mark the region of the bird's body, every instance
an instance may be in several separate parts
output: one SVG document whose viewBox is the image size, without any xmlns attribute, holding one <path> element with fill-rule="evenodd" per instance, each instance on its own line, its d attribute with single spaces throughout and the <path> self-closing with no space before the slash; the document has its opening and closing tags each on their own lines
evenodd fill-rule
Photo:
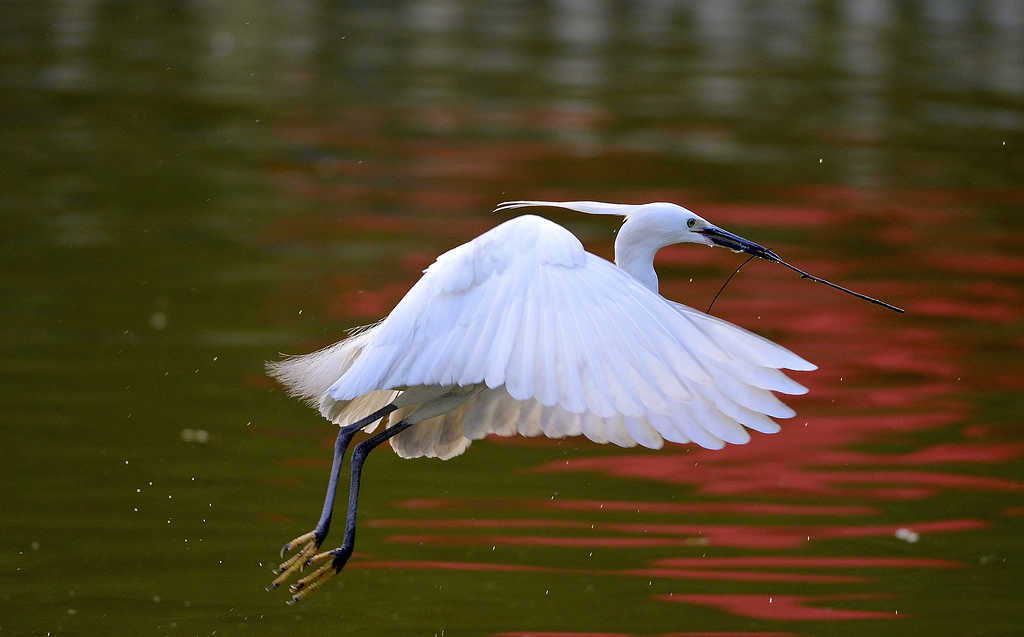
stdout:
<svg viewBox="0 0 1024 637">
<path fill-rule="evenodd" d="M 406 388 L 419 387 L 420 399 L 409 396 L 390 420 L 397 422 L 451 387 L 465 388 L 462 404 L 390 439 L 400 456 L 453 457 L 487 434 L 560 437 L 584 435 L 594 442 L 659 448 L 663 441 L 694 442 L 710 449 L 750 440 L 743 426 L 768 434 L 779 430 L 770 417 L 787 418 L 794 413 L 770 393 L 803 394 L 806 390 L 777 370 L 781 368 L 808 370 L 814 366 L 780 346 L 729 323 L 664 299 L 623 269 L 585 251 L 574 235 L 551 221 L 530 215 L 517 217 L 440 256 L 385 320 L 341 342 L 315 353 L 274 363 L 271 371 L 296 394 L 316 403 L 325 418 L 345 426 L 398 399 Z"/>
<path fill-rule="evenodd" d="M 726 232 L 675 204 L 616 205 L 593 202 L 510 202 L 503 209 L 542 205 L 558 206 L 589 213 L 626 215 L 616 242 L 616 265 L 589 253 L 572 233 L 552 222 L 530 214 L 511 219 L 471 241 L 442 254 L 384 320 L 318 352 L 269 364 L 270 372 L 294 393 L 317 405 L 322 415 L 347 431 L 372 430 L 379 418 L 397 430 L 378 433 L 374 445 L 389 439 L 399 456 L 451 458 L 465 451 L 472 441 L 490 434 L 560 437 L 582 435 L 597 443 L 658 448 L 666 440 L 714 449 L 749 442 L 748 429 L 772 434 L 780 429 L 771 418 L 787 418 L 795 413 L 771 393 L 803 394 L 806 389 L 784 375 L 779 369 L 814 370 L 815 366 L 779 345 L 736 326 L 660 296 L 653 261 L 656 250 L 673 243 L 692 242 L 775 256 L 771 251 Z M 330 552 L 339 571 L 352 547 L 346 533 L 347 553 Z M 315 540 L 318 547 L 330 518 L 327 504 Z M 336 453 L 329 504 L 340 456 Z M 354 498 L 349 512 L 354 542 Z M 308 578 L 297 585 L 297 591 L 315 581 Z M 298 564 L 284 563 L 285 576 Z M 354 458 L 353 495 L 358 487 Z"/>
</svg>

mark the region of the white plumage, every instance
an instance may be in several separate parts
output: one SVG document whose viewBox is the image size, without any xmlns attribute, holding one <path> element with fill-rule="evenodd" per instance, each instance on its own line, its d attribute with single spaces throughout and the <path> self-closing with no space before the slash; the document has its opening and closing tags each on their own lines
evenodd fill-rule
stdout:
<svg viewBox="0 0 1024 637">
<path fill-rule="evenodd" d="M 654 253 L 666 244 L 685 242 L 710 244 L 711 230 L 735 238 L 681 207 L 663 203 L 631 206 L 593 202 L 511 202 L 502 208 L 548 205 L 591 213 L 628 215 L 616 241 L 616 265 L 589 253 L 572 233 L 552 222 L 533 215 L 519 216 L 440 256 L 384 320 L 318 352 L 268 364 L 270 372 L 294 393 L 317 405 L 323 416 L 340 425 L 349 424 L 394 401 L 400 408 L 387 421 L 420 420 L 390 440 L 399 456 L 451 458 L 487 434 L 560 437 L 582 435 L 595 442 L 658 448 L 666 441 L 695 443 L 710 449 L 749 442 L 748 428 L 768 434 L 780 430 L 772 418 L 789 418 L 795 413 L 771 393 L 801 394 L 807 390 L 778 370 L 814 370 L 815 366 L 779 345 L 736 326 L 659 296 L 653 266 Z M 428 416 L 424 410 L 444 395 L 446 412 Z"/>
</svg>

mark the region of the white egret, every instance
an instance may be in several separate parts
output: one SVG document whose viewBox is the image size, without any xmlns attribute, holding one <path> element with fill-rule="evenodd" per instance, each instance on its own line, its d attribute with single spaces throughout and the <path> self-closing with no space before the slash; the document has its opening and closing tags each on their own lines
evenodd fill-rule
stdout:
<svg viewBox="0 0 1024 637">
<path fill-rule="evenodd" d="M 775 343 L 729 323 L 660 296 L 653 262 L 658 249 L 678 242 L 720 246 L 782 263 L 773 251 L 721 229 L 683 207 L 669 203 L 626 205 L 592 202 L 515 201 L 499 205 L 499 211 L 531 206 L 553 206 L 587 213 L 625 216 L 615 242 L 615 265 L 586 251 L 575 235 L 551 221 L 532 215 L 518 216 L 441 255 L 384 320 L 320 351 L 267 364 L 270 373 L 296 396 L 306 399 L 339 428 L 324 509 L 315 529 L 287 543 L 281 553 L 298 550 L 278 567 L 271 590 L 308 563 L 328 562 L 291 587 L 293 604 L 342 569 L 353 551 L 360 476 L 367 453 L 386 440 L 401 457 L 453 458 L 486 434 L 560 437 L 582 435 L 597 443 L 660 448 L 665 440 L 716 449 L 750 441 L 748 429 L 771 434 L 780 430 L 773 418 L 789 418 L 795 413 L 771 393 L 802 394 L 807 390 L 779 370 L 813 371 L 816 366 Z M 343 546 L 317 554 L 330 525 L 336 486 L 345 450 L 357 430 L 372 432 L 381 421 L 384 429 L 356 446 L 352 460 L 349 501 Z"/>
</svg>

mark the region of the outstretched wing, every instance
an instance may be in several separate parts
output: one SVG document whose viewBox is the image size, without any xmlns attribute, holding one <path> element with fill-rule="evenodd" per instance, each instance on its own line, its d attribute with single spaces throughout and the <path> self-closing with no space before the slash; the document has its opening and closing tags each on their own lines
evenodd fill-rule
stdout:
<svg viewBox="0 0 1024 637">
<path fill-rule="evenodd" d="M 454 411 L 423 422 L 391 440 L 399 455 L 449 457 L 462 453 L 472 440 L 488 435 L 584 435 L 597 442 L 660 447 L 664 439 L 715 448 L 750 440 L 746 428 L 773 434 L 779 428 L 771 417 L 792 417 L 793 411 L 775 398 L 773 391 L 796 394 L 807 391 L 780 372 L 780 368 L 811 370 L 813 365 L 778 345 L 731 324 L 662 298 L 610 263 L 586 252 L 575 236 L 556 224 L 529 214 L 509 221 L 440 256 L 386 319 L 373 328 L 327 350 L 281 363 L 275 374 L 300 394 L 320 403 L 321 414 L 343 425 L 389 402 L 403 388 L 421 385 L 484 385 L 488 388 Z"/>
<path fill-rule="evenodd" d="M 545 406 L 557 406 L 569 413 L 590 412 L 601 417 L 626 416 L 639 417 L 650 411 L 669 413 L 672 405 L 694 401 L 694 387 L 712 382 L 700 359 L 715 354 L 713 344 L 690 341 L 676 330 L 682 323 L 673 307 L 610 263 L 586 252 L 576 237 L 558 225 L 529 214 L 509 221 L 440 257 L 381 324 L 352 365 L 328 390 L 334 400 L 349 400 L 375 390 L 422 385 L 468 385 L 484 383 L 491 389 L 503 387 L 511 398 L 522 401 L 533 399 Z"/>
</svg>

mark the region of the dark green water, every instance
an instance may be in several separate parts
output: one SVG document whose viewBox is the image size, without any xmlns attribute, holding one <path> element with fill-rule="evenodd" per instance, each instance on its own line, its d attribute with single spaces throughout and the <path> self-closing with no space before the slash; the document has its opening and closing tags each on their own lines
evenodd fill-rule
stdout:
<svg viewBox="0 0 1024 637">
<path fill-rule="evenodd" d="M 324 3 L 6 3 L 0 23 L 0 430 L 4 447 L 0 517 L 0 634 L 319 635 L 1014 634 L 1024 622 L 1024 489 L 1022 416 L 1024 249 L 1024 8 L 1013 2 L 717 2 L 679 9 L 668 3 L 400 3 L 351 7 Z M 820 365 L 781 434 L 715 453 L 671 445 L 658 452 L 599 447 L 585 441 L 487 440 L 453 461 L 403 461 L 383 449 L 367 464 L 357 555 L 342 576 L 294 608 L 264 590 L 280 544 L 312 526 L 319 509 L 335 429 L 265 379 L 261 364 L 281 351 L 307 351 L 387 313 L 435 255 L 498 223 L 494 203 L 515 198 L 676 201 L 820 274 L 907 307 L 905 317 L 844 297 L 765 264 L 749 265 L 718 301 L 714 313 L 784 343 Z M 739 258 L 690 246 L 664 250 L 659 261 L 663 294 L 703 308 Z M 552 212 L 600 255 L 611 254 L 612 221 Z"/>
</svg>

